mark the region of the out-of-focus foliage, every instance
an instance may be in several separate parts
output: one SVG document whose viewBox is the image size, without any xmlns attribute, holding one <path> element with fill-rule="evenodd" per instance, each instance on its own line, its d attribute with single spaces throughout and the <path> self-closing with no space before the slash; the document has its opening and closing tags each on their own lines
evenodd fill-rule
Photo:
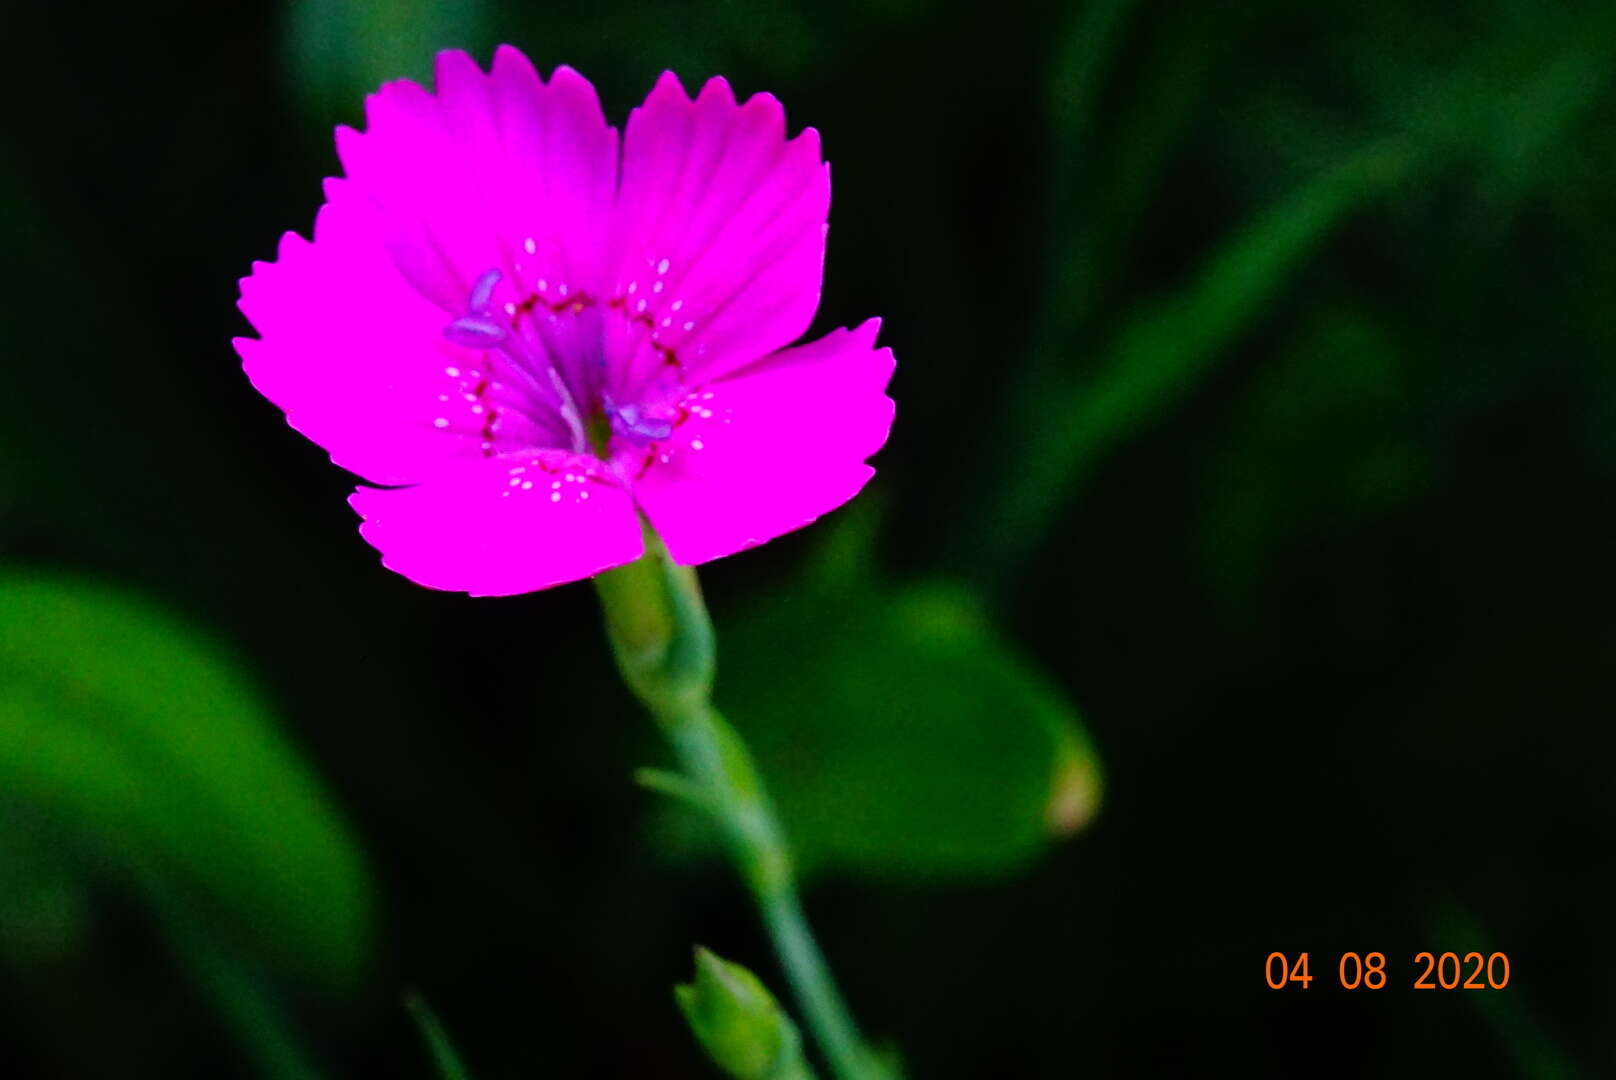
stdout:
<svg viewBox="0 0 1616 1080">
<path fill-rule="evenodd" d="M 489 603 L 430 593 L 385 573 L 355 534 L 346 478 L 245 384 L 233 353 L 235 280 L 290 227 L 306 231 L 335 160 L 329 126 L 362 123 L 362 96 L 384 77 L 427 74 L 433 48 L 516 43 L 545 71 L 565 62 L 587 74 L 619 124 L 664 68 L 780 95 L 792 124 L 821 130 L 836 182 L 820 331 L 878 314 L 898 358 L 898 421 L 863 504 L 880 501 L 881 526 L 803 571 L 835 521 L 702 570 L 719 622 L 721 703 L 757 747 L 816 877 L 805 899 L 859 1016 L 919 1076 L 1190 1075 L 1457 1075 L 1597 1073 L 1616 1057 L 1605 955 L 1616 949 L 1607 872 L 1616 579 L 1616 9 L 1601 0 L 1200 5 L 1100 0 L 1015 5 L 621 0 L 581 6 L 372 0 L 87 9 L 17 1 L 4 10 L 17 97 L 0 132 L 0 241 L 12 270 L 0 325 L 0 554 L 20 591 L 94 579 L 188 617 L 166 648 L 237 660 L 172 692 L 214 686 L 239 719 L 278 703 L 274 758 L 289 775 L 327 779 L 345 812 L 251 813 L 280 788 L 247 775 L 267 758 L 199 717 L 157 759 L 161 781 L 79 791 L 130 751 L 32 683 L 0 740 L 73 739 L 103 764 L 13 781 L 28 756 L 0 760 L 0 1074 L 33 1077 L 96 1075 L 426 1075 L 429 1066 L 397 996 L 417 985 L 489 1075 L 704 1076 L 665 988 L 684 974 L 692 935 L 736 956 L 768 952 L 728 873 L 667 858 L 627 769 L 657 756 L 652 734 L 614 679 L 588 588 Z M 1269 951 L 1384 950 L 1390 960 L 1482 939 L 1516 961 L 1507 997 L 1267 991 L 1260 964 Z M 387 932 L 361 992 L 323 1001 L 296 990 L 310 955 L 343 943 L 340 889 L 304 896 L 363 835 Z M 1105 807 L 1091 827 L 1051 844 L 1052 729 L 1071 731 L 1073 701 L 1105 767 Z M 132 650 L 92 664 L 103 688 L 148 688 L 169 654 Z M 1464 920 L 1428 920 L 1431 896 L 1452 896 Z M 174 617 L 139 615 L 159 650 Z M 177 892 L 109 888 L 161 875 Z"/>
<path fill-rule="evenodd" d="M 157 894 L 159 902 L 205 905 L 213 922 L 239 937 L 241 943 L 330 987 L 351 989 L 364 964 L 371 938 L 368 884 L 358 854 L 324 792 L 283 740 L 252 686 L 206 637 L 138 597 L 67 577 L 45 577 L 13 569 L 0 574 L 0 785 L 15 814 L 37 814 L 83 842 L 82 867 L 104 867 Z M 26 920 L 0 929 L 37 935 L 37 923 Z"/>
<path fill-rule="evenodd" d="M 869 576 L 837 577 L 834 563 L 725 623 L 718 699 L 749 743 L 787 824 L 793 846 L 806 867 L 903 876 L 978 874 L 1016 869 L 1043 851 L 1049 841 L 1085 825 L 1099 806 L 1101 771 L 1075 713 L 1054 687 L 994 633 L 979 607 L 962 590 L 936 584 L 897 587 Z"/>
<path fill-rule="evenodd" d="M 441 1080 L 471 1080 L 471 1075 L 437 1016 L 420 996 L 412 992 L 406 995 L 405 1004 L 415 1020 Z"/>
</svg>

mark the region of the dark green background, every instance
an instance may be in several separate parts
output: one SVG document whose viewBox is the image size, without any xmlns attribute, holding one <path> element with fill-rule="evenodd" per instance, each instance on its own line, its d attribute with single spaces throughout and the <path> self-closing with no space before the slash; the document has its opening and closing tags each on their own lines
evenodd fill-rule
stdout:
<svg viewBox="0 0 1616 1080">
<path fill-rule="evenodd" d="M 1029 693 L 1075 704 L 1104 767 L 1107 799 L 1093 826 L 1041 852 L 922 873 L 831 866 L 810 882 L 808 906 L 861 1021 L 919 1076 L 1595 1076 L 1616 1073 L 1610 859 L 1616 519 L 1616 8 L 1597 2 L 927 5 L 917 2 L 569 4 L 52 5 L 11 0 L 3 12 L 8 96 L 0 139 L 0 364 L 0 613 L 17 626 L 29 583 L 89 579 L 165 611 L 229 664 L 324 788 L 371 880 L 371 905 L 339 903 L 295 856 L 277 866 L 348 922 L 289 928 L 330 950 L 293 958 L 252 912 L 268 886 L 194 844 L 149 863 L 118 803 L 55 804 L 0 785 L 0 1073 L 9 1076 L 430 1076 L 398 994 L 419 989 L 481 1076 L 708 1076 L 669 996 L 698 941 L 782 984 L 741 890 L 628 775 L 664 755 L 611 669 L 589 587 L 484 602 L 429 592 L 380 569 L 343 500 L 352 482 L 248 387 L 234 354 L 236 280 L 291 227 L 306 232 L 335 159 L 328 134 L 381 78 L 426 74 L 435 48 L 516 43 L 544 70 L 568 62 L 594 81 L 617 124 L 665 68 L 779 94 L 793 126 L 817 126 L 836 172 L 822 329 L 880 314 L 897 359 L 898 422 L 869 492 L 818 527 L 704 570 L 722 641 L 771 618 L 786 645 L 725 652 L 720 685 L 794 695 L 790 625 L 814 626 L 828 572 L 863 597 L 831 639 L 856 647 L 901 588 L 940 589 L 982 620 Z M 1417 950 L 1506 950 L 1515 977 L 1499 994 L 1410 991 Z M 81 662 L 148 698 L 162 664 L 87 631 Z M 1348 949 L 1390 956 L 1393 986 L 1377 994 L 1332 990 L 1335 955 Z M 952 692 L 934 670 L 910 679 L 897 654 L 886 672 L 946 728 Z M 1310 950 L 1317 979 L 1309 991 L 1265 989 L 1264 956 Z M 889 769 L 921 776 L 941 753 L 920 721 Z M 286 820 L 270 801 L 233 835 L 276 849 Z M 765 742 L 769 710 L 733 710 Z M 134 780 L 143 791 L 179 780 L 158 768 Z M 869 692 L 871 713 L 906 706 Z"/>
</svg>

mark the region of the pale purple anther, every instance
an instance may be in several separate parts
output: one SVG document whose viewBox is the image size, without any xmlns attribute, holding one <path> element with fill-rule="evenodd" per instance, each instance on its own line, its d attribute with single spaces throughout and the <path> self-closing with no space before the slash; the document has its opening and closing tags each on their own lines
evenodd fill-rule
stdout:
<svg viewBox="0 0 1616 1080">
<path fill-rule="evenodd" d="M 633 444 L 643 446 L 666 438 L 673 432 L 672 418 L 647 415 L 643 407 L 633 404 L 617 406 L 608 397 L 605 401 L 605 412 L 610 418 L 613 432 L 623 437 Z"/>
<path fill-rule="evenodd" d="M 491 348 L 500 345 L 508 335 L 506 329 L 491 317 L 484 315 L 466 315 L 454 320 L 443 329 L 444 336 L 455 344 L 471 348 Z"/>
</svg>

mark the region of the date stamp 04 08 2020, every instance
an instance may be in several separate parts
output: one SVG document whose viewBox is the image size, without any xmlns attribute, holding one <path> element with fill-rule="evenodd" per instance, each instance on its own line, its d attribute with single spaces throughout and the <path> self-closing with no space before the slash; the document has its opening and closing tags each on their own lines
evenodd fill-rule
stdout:
<svg viewBox="0 0 1616 1080">
<path fill-rule="evenodd" d="M 1494 952 L 1485 957 L 1477 951 L 1463 954 L 1420 952 L 1412 959 L 1415 967 L 1411 990 L 1502 990 L 1509 984 L 1510 962 L 1506 953 Z M 1385 955 L 1380 952 L 1359 953 L 1347 952 L 1340 955 L 1337 966 L 1338 983 L 1346 990 L 1380 990 L 1389 986 Z M 1273 990 L 1308 989 L 1314 977 L 1310 970 L 1309 953 L 1303 952 L 1291 957 L 1278 951 L 1268 954 L 1264 974 L 1266 985 Z"/>
</svg>

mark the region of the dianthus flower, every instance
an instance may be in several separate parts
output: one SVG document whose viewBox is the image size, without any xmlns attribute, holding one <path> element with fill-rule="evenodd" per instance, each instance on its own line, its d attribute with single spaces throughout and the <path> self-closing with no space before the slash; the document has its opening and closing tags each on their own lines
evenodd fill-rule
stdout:
<svg viewBox="0 0 1616 1080">
<path fill-rule="evenodd" d="M 486 75 L 465 52 L 438 55 L 435 94 L 407 80 L 388 83 L 366 100 L 366 131 L 338 128 L 336 142 L 345 177 L 328 179 L 311 241 L 286 233 L 274 263 L 256 263 L 241 287 L 241 308 L 262 337 L 235 341 L 252 384 L 285 412 L 289 423 L 366 481 L 349 500 L 386 566 L 423 585 L 487 596 L 526 592 L 589 576 L 642 555 L 642 512 L 678 563 L 702 563 L 797 529 L 852 497 L 874 473 L 864 461 L 884 444 L 892 419 L 890 350 L 876 348 L 877 319 L 794 348 L 819 304 L 830 180 L 813 128 L 788 141 L 780 102 L 762 93 L 739 105 L 724 78 L 711 79 L 694 99 L 666 72 L 619 133 L 606 124 L 593 86 L 566 66 L 544 83 L 521 51 L 503 46 Z"/>
</svg>

